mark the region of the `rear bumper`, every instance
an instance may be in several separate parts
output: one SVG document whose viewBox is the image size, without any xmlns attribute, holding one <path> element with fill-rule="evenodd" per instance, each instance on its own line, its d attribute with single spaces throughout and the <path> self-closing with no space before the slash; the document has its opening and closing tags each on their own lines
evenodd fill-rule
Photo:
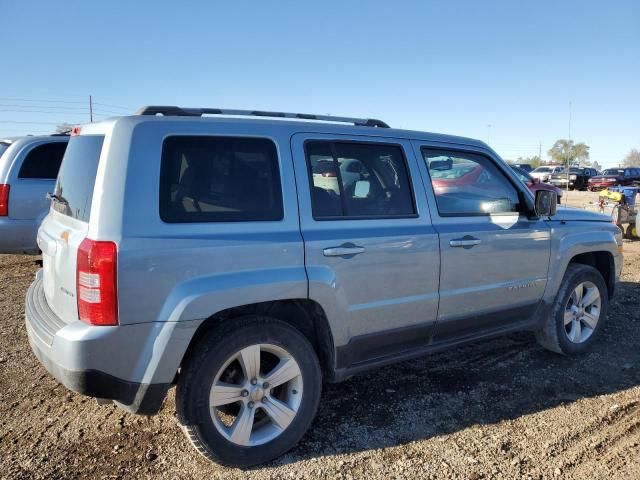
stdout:
<svg viewBox="0 0 640 480">
<path fill-rule="evenodd" d="M 19 254 L 23 253 L 36 254 L 39 250 L 36 241 L 37 233 L 39 226 L 39 220 L 32 219 L 26 220 L 11 219 L 10 217 L 0 217 L 0 254 Z"/>
<path fill-rule="evenodd" d="M 48 372 L 69 389 L 88 396 L 115 401 L 126 410 L 135 413 L 149 415 L 157 413 L 161 406 L 171 382 L 145 382 L 146 369 L 140 368 L 149 340 L 153 340 L 154 324 L 142 324 L 113 327 L 95 327 L 76 321 L 67 324 L 56 316 L 47 305 L 39 273 L 26 294 L 26 327 L 30 345 L 35 355 Z"/>
</svg>

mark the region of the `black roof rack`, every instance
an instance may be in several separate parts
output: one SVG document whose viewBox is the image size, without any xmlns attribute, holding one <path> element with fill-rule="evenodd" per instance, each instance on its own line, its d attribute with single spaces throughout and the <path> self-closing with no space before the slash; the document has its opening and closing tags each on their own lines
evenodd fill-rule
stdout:
<svg viewBox="0 0 640 480">
<path fill-rule="evenodd" d="M 377 119 L 369 119 L 345 117 L 326 115 L 262 111 L 229 109 L 211 108 L 185 108 L 174 106 L 145 106 L 137 111 L 135 115 L 189 116 L 216 115 L 239 116 L 250 116 L 299 119 L 306 120 L 314 120 L 345 123 L 350 123 L 358 126 L 362 126 L 384 128 L 389 128 L 389 124 Z"/>
</svg>

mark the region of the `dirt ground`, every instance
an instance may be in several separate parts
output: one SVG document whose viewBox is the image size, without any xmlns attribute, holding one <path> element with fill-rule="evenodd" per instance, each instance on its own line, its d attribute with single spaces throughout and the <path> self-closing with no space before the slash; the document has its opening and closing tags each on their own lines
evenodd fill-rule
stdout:
<svg viewBox="0 0 640 480">
<path fill-rule="evenodd" d="M 25 292 L 37 268 L 31 256 L 0 256 L 0 478 L 23 479 L 54 478 L 365 478 L 457 478 L 461 479 L 564 478 L 640 479 L 640 242 L 625 242 L 625 272 L 611 307 L 605 333 L 591 354 L 569 359 L 545 351 L 536 344 L 531 334 L 520 334 L 468 346 L 364 374 L 341 384 L 325 385 L 319 413 L 309 433 L 293 451 L 269 465 L 245 471 L 220 467 L 205 460 L 192 449 L 176 423 L 174 395 L 172 390 L 160 415 L 150 418 L 134 416 L 109 405 L 99 406 L 94 400 L 66 391 L 39 365 L 29 349 L 23 321 Z M 570 192 L 570 203 L 583 204 L 594 195 Z"/>
</svg>

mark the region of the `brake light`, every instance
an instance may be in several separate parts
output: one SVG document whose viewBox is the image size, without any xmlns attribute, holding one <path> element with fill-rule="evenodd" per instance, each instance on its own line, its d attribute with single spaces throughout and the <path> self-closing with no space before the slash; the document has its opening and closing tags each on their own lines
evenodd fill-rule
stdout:
<svg viewBox="0 0 640 480">
<path fill-rule="evenodd" d="M 0 217 L 4 216 L 8 216 L 8 207 L 10 184 L 0 184 Z"/>
<path fill-rule="evenodd" d="M 117 279 L 116 275 L 117 255 L 117 248 L 115 243 L 110 241 L 97 241 L 86 238 L 80 244 L 77 255 L 77 271 L 76 280 L 78 313 L 81 320 L 93 325 L 118 325 L 117 304 Z"/>
</svg>

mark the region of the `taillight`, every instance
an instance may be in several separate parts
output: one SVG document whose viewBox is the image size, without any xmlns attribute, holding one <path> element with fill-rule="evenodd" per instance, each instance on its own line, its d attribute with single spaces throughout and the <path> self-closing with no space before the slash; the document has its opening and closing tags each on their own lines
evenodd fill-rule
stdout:
<svg viewBox="0 0 640 480">
<path fill-rule="evenodd" d="M 93 325 L 118 325 L 117 304 L 117 279 L 116 275 L 117 255 L 117 248 L 115 242 L 105 241 L 97 241 L 85 238 L 80 245 L 77 254 L 77 271 L 76 280 L 78 313 L 81 320 Z"/>
<path fill-rule="evenodd" d="M 8 207 L 10 184 L 0 184 L 0 216 L 8 216 Z"/>
</svg>

